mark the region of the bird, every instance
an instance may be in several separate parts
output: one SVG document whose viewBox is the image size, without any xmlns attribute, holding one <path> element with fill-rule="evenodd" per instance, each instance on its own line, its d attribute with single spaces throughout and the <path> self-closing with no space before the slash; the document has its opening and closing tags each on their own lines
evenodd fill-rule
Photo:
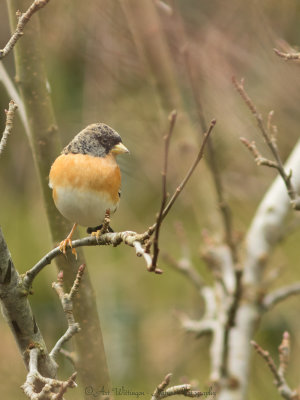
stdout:
<svg viewBox="0 0 300 400">
<path fill-rule="evenodd" d="M 72 249 L 72 253 L 77 257 L 76 250 L 72 248 L 72 237 L 78 224 L 87 227 L 89 233 L 97 231 L 101 226 L 106 215 L 110 215 L 116 211 L 119 204 L 121 193 L 121 173 L 115 157 L 120 154 L 129 153 L 128 149 L 123 143 L 120 135 L 111 127 L 103 123 L 94 123 L 89 125 L 74 137 L 52 164 L 49 175 L 49 186 L 52 190 L 52 196 L 56 207 L 65 218 L 74 224 L 69 234 L 59 245 L 60 250 L 64 255 L 68 246 Z"/>
</svg>

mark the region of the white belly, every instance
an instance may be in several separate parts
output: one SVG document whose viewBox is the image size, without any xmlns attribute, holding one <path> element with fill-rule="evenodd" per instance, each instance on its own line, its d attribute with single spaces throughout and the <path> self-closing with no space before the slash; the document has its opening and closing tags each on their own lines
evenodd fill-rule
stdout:
<svg viewBox="0 0 300 400">
<path fill-rule="evenodd" d="M 55 202 L 56 206 L 62 215 L 73 223 L 77 223 L 82 226 L 93 227 L 100 225 L 103 221 L 107 209 L 110 209 L 111 213 L 115 212 L 117 205 L 112 205 L 112 203 L 103 192 L 101 196 L 96 192 L 92 191 L 84 191 L 76 189 L 59 187 L 55 187 L 56 193 L 56 197 Z"/>
</svg>

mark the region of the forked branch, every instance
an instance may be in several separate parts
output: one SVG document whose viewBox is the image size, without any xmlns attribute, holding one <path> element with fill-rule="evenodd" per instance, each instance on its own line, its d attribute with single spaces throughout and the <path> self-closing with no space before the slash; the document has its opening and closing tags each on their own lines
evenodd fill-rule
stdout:
<svg viewBox="0 0 300 400">
<path fill-rule="evenodd" d="M 270 160 L 261 156 L 255 145 L 255 142 L 250 143 L 247 139 L 241 138 L 242 143 L 249 149 L 258 165 L 264 165 L 277 169 L 284 182 L 292 205 L 295 210 L 300 210 L 300 198 L 295 189 L 292 182 L 292 172 L 287 173 L 284 168 L 277 145 L 275 135 L 277 131 L 276 127 L 271 122 L 273 111 L 269 112 L 267 128 L 266 127 L 261 113 L 259 113 L 254 103 L 247 93 L 244 87 L 244 82 L 242 79 L 239 83 L 234 76 L 233 79 L 233 84 L 245 103 L 256 119 L 259 129 L 263 137 L 273 156 L 275 161 Z"/>
<path fill-rule="evenodd" d="M 167 190 L 167 172 L 168 166 L 169 146 L 171 137 L 173 133 L 177 115 L 177 113 L 175 110 L 170 113 L 169 119 L 170 123 L 168 133 L 164 137 L 164 164 L 162 174 L 162 195 L 161 206 L 158 214 L 156 220 L 156 226 L 154 234 L 153 245 L 153 253 L 151 266 L 149 270 L 152 271 L 156 269 L 157 265 L 157 261 L 159 253 L 159 249 L 158 244 L 160 228 L 163 220 L 163 212 L 165 208 L 167 200 L 168 195 Z"/>
<path fill-rule="evenodd" d="M 187 397 L 200 397 L 204 394 L 200 391 L 196 390 L 192 390 L 192 386 L 190 384 L 186 384 L 169 387 L 170 382 L 172 375 L 170 372 L 169 374 L 167 374 L 163 381 L 157 386 L 151 398 L 151 400 L 158 400 L 175 395 L 183 395 Z"/>
<path fill-rule="evenodd" d="M 22 385 L 22 389 L 29 399 L 34 400 L 63 400 L 63 396 L 67 389 L 77 387 L 75 381 L 77 373 L 75 372 L 65 381 L 61 381 L 56 379 L 43 376 L 38 369 L 39 363 L 39 357 L 44 357 L 40 347 L 34 343 L 28 347 L 29 359 L 29 371 L 27 375 L 26 382 Z M 85 266 L 84 264 L 79 267 L 75 280 L 69 293 L 65 293 L 63 287 L 63 273 L 59 272 L 57 280 L 52 286 L 57 293 L 61 302 L 68 324 L 68 328 L 64 335 L 57 341 L 49 355 L 54 364 L 57 355 L 61 350 L 63 345 L 73 337 L 80 329 L 79 324 L 75 322 L 73 311 L 73 305 L 72 301 L 79 289 Z"/>
<path fill-rule="evenodd" d="M 62 381 L 55 379 L 45 377 L 40 374 L 38 370 L 39 357 L 42 357 L 41 351 L 35 347 L 29 350 L 29 371 L 26 378 L 26 382 L 22 386 L 22 388 L 27 397 L 32 400 L 63 400 L 63 396 L 67 389 L 77 387 L 77 385 L 75 381 L 77 373 L 73 373 L 66 381 Z M 41 392 L 37 393 L 36 388 L 38 384 L 42 386 Z"/>
<path fill-rule="evenodd" d="M 12 35 L 7 43 L 3 49 L 0 49 L 0 60 L 3 58 L 13 49 L 17 42 L 24 33 L 24 29 L 26 25 L 29 21 L 33 15 L 35 13 L 46 5 L 50 0 L 35 0 L 27 10 L 26 12 L 22 13 L 18 10 L 16 14 L 18 21 L 15 32 Z"/>
<path fill-rule="evenodd" d="M 282 397 L 287 400 L 299 400 L 300 398 L 299 394 L 296 390 L 292 390 L 289 386 L 285 378 L 285 374 L 287 366 L 289 361 L 290 345 L 290 337 L 288 332 L 284 332 L 282 341 L 279 347 L 279 357 L 280 363 L 278 369 L 275 363 L 268 351 L 266 351 L 254 341 L 251 341 L 252 346 L 253 346 L 259 355 L 263 358 L 270 370 L 274 378 L 274 382 L 281 396 Z"/>
</svg>

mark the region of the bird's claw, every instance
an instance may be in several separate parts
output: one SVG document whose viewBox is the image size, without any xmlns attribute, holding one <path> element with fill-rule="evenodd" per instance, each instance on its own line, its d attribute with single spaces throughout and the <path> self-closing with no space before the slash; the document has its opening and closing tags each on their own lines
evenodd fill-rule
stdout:
<svg viewBox="0 0 300 400">
<path fill-rule="evenodd" d="M 59 250 L 65 255 L 66 255 L 66 250 L 68 246 L 69 246 L 72 251 L 72 253 L 75 257 L 77 261 L 77 254 L 76 249 L 72 247 L 72 242 L 71 238 L 68 237 L 62 241 L 59 246 Z"/>
<path fill-rule="evenodd" d="M 103 223 L 100 229 L 99 228 L 96 232 L 92 232 L 91 235 L 96 237 L 96 241 L 99 242 L 100 236 L 108 232 L 109 232 L 110 216 L 110 211 L 111 210 L 107 209 L 105 215 L 105 219 L 104 217 Z"/>
<path fill-rule="evenodd" d="M 96 231 L 97 232 L 92 232 L 91 235 L 92 236 L 96 237 L 96 240 L 98 244 L 100 238 L 105 232 L 105 230 L 103 230 L 103 226 L 102 228 Z"/>
</svg>

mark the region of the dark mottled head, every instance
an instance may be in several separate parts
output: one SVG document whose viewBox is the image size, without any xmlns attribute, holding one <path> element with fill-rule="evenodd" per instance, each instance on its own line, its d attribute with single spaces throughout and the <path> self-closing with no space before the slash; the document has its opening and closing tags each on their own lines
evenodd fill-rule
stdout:
<svg viewBox="0 0 300 400">
<path fill-rule="evenodd" d="M 62 154 L 66 154 L 70 153 L 77 154 L 86 154 L 97 157 L 105 157 L 108 153 L 119 154 L 128 152 L 127 148 L 122 144 L 122 140 L 120 136 L 117 132 L 107 125 L 102 123 L 96 123 L 88 126 L 78 134 L 74 138 L 67 146 L 63 149 Z"/>
</svg>

